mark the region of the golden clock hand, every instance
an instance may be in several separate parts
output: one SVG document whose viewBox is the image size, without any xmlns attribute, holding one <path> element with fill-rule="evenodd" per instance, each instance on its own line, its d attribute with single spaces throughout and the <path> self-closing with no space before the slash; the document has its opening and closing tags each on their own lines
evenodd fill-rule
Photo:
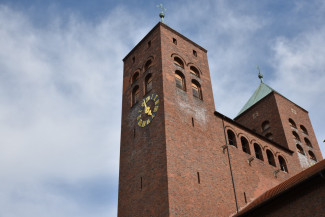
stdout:
<svg viewBox="0 0 325 217">
<path fill-rule="evenodd" d="M 145 107 L 145 110 L 147 110 L 147 106 L 144 98 L 143 102 Z"/>
</svg>

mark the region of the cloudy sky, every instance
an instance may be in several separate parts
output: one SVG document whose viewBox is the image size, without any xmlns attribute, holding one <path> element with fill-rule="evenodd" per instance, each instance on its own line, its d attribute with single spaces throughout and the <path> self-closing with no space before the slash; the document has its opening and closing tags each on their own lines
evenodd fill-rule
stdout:
<svg viewBox="0 0 325 217">
<path fill-rule="evenodd" d="M 127 0 L 114 1 L 110 0 L 55 0 L 0 0 L 0 212 L 1 217 L 72 217 L 104 217 L 116 216 L 120 133 L 123 58 L 145 35 L 159 21 L 157 5 L 161 1 Z M 325 113 L 325 1 L 321 0 L 281 0 L 267 1 L 253 0 L 239 1 L 217 0 L 193 1 L 162 1 L 167 9 L 165 23 L 208 50 L 208 54 L 216 107 L 218 111 L 233 119 L 259 84 L 256 65 L 260 66 L 266 83 L 308 111 L 324 156 L 325 153 Z"/>
</svg>

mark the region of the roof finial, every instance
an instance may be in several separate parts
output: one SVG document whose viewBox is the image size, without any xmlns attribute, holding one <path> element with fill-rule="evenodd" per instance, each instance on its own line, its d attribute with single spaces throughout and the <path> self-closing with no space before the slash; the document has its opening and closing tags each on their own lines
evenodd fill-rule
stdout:
<svg viewBox="0 0 325 217">
<path fill-rule="evenodd" d="M 158 6 L 156 7 L 161 9 L 161 11 L 159 15 L 160 19 L 161 17 L 161 22 L 163 23 L 165 15 L 164 11 L 168 10 L 162 6 L 164 5 L 162 4 L 158 5 L 156 5 Z"/>
<path fill-rule="evenodd" d="M 258 72 L 259 70 L 258 77 L 261 81 L 262 84 L 263 82 L 263 74 L 261 74 L 259 66 L 257 66 Z"/>
</svg>

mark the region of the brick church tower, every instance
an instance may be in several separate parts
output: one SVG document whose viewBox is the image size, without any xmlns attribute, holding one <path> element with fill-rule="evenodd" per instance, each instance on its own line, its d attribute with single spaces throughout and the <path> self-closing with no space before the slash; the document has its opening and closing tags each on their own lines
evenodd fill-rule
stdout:
<svg viewBox="0 0 325 217">
<path fill-rule="evenodd" d="M 120 155 L 119 193 L 118 204 L 118 217 L 128 216 L 230 216 L 262 193 L 301 171 L 311 161 L 307 158 L 303 160 L 296 150 L 296 141 L 303 149 L 306 157 L 308 151 L 313 151 L 317 160 L 322 159 L 307 112 L 271 89 L 267 94 L 268 86 L 263 83 L 262 87 L 254 93 L 257 97 L 253 97 L 243 109 L 235 121 L 215 111 L 211 82 L 206 50 L 163 23 L 158 23 L 130 52 L 124 59 L 122 114 L 122 125 Z M 289 119 L 295 121 L 296 128 L 288 124 Z M 301 137 L 299 142 L 295 136 L 290 132 L 295 132 Z M 311 143 L 305 146 L 305 137 Z"/>
</svg>

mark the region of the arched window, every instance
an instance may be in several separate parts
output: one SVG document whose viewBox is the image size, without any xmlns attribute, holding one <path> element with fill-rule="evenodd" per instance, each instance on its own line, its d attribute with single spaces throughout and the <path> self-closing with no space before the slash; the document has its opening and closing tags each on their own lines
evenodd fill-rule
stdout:
<svg viewBox="0 0 325 217">
<path fill-rule="evenodd" d="M 140 98 L 139 94 L 140 96 L 140 93 L 139 86 L 137 85 L 133 88 L 132 93 L 132 106 L 138 102 Z"/>
<path fill-rule="evenodd" d="M 267 139 L 272 140 L 273 140 L 273 134 L 271 133 L 267 133 L 265 136 Z"/>
<path fill-rule="evenodd" d="M 182 72 L 178 71 L 175 71 L 175 77 L 176 87 L 177 87 L 185 91 L 186 90 L 185 83 L 185 78 Z"/>
<path fill-rule="evenodd" d="M 234 131 L 228 130 L 227 131 L 228 141 L 229 145 L 233 145 L 233 146 L 237 147 L 237 145 L 235 135 L 233 132 Z"/>
<path fill-rule="evenodd" d="M 250 151 L 249 144 L 246 138 L 242 137 L 241 138 L 242 150 L 246 153 L 250 154 Z"/>
<path fill-rule="evenodd" d="M 147 93 L 152 90 L 152 74 L 148 74 L 145 79 L 145 89 L 146 93 Z"/>
<path fill-rule="evenodd" d="M 139 77 L 139 73 L 137 70 L 137 73 L 136 71 L 132 77 L 132 81 L 131 79 L 132 85 Z"/>
<path fill-rule="evenodd" d="M 200 75 L 198 69 L 193 66 L 191 66 L 190 69 L 190 73 L 198 77 L 200 77 Z"/>
<path fill-rule="evenodd" d="M 290 118 L 289 117 L 289 122 L 290 126 L 296 129 L 297 129 L 295 122 Z"/>
<path fill-rule="evenodd" d="M 304 140 L 307 146 L 312 147 L 312 145 L 310 141 L 306 138 L 304 138 Z"/>
<path fill-rule="evenodd" d="M 295 139 L 296 140 L 300 142 L 301 141 L 299 136 L 294 130 L 292 133 Z"/>
<path fill-rule="evenodd" d="M 182 60 L 178 57 L 174 57 L 174 64 L 184 69 L 184 64 Z"/>
<path fill-rule="evenodd" d="M 308 132 L 306 128 L 302 125 L 300 125 L 300 127 L 303 133 L 307 135 L 308 135 Z"/>
<path fill-rule="evenodd" d="M 152 61 L 151 59 L 149 60 L 145 63 L 144 70 L 145 71 L 146 71 L 151 67 Z"/>
<path fill-rule="evenodd" d="M 262 124 L 262 131 L 265 131 L 270 128 L 270 122 L 266 120 L 266 122 L 265 120 Z"/>
<path fill-rule="evenodd" d="M 269 150 L 266 151 L 266 152 L 268 160 L 268 163 L 273 166 L 277 166 L 275 164 L 275 161 L 273 153 Z"/>
<path fill-rule="evenodd" d="M 296 145 L 298 153 L 301 153 L 299 154 L 305 155 L 305 153 L 302 147 L 298 144 Z"/>
<path fill-rule="evenodd" d="M 197 98 L 202 99 L 202 95 L 201 86 L 198 81 L 197 81 L 193 79 L 192 82 L 192 88 L 193 96 Z"/>
<path fill-rule="evenodd" d="M 288 171 L 287 167 L 286 162 L 282 156 L 280 156 L 278 157 L 280 168 L 281 170 L 285 172 L 289 172 Z"/>
<path fill-rule="evenodd" d="M 257 143 L 254 143 L 254 149 L 256 158 L 262 160 L 263 162 L 263 156 L 261 148 Z"/>
<path fill-rule="evenodd" d="M 316 157 L 312 151 L 308 151 L 308 152 L 310 159 L 316 162 L 317 162 L 317 161 Z"/>
</svg>

